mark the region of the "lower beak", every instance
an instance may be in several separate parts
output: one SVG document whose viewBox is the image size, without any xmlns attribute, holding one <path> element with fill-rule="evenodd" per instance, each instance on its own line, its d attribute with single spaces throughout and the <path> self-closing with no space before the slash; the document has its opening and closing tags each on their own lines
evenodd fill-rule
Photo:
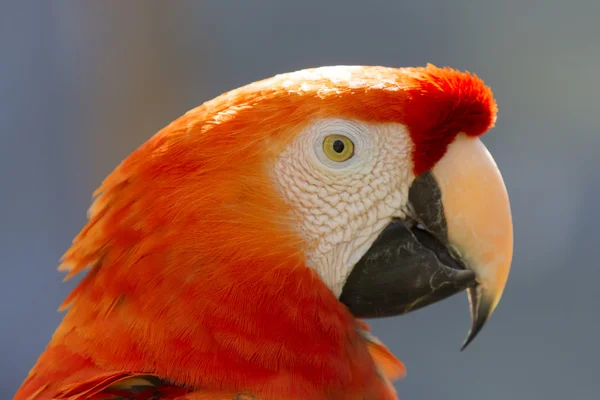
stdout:
<svg viewBox="0 0 600 400">
<path fill-rule="evenodd" d="M 477 285 L 475 273 L 464 268 L 461 262 L 453 259 L 444 245 L 430 234 L 416 227 L 408 227 L 403 221 L 395 220 L 385 228 L 366 253 L 354 267 L 345 284 L 340 299 L 356 317 L 363 318 L 385 317 L 404 314 L 444 299 L 466 289 Z"/>
<path fill-rule="evenodd" d="M 363 318 L 399 315 L 440 301 L 466 289 L 469 295 L 472 325 L 462 350 L 476 337 L 498 304 L 508 277 L 512 256 L 512 222 L 508 197 L 503 181 L 492 157 L 479 139 L 459 135 L 433 169 L 416 178 L 409 192 L 409 198 L 418 226 L 395 219 L 386 227 L 368 250 L 354 267 L 345 284 L 340 299 L 356 317 Z"/>
</svg>

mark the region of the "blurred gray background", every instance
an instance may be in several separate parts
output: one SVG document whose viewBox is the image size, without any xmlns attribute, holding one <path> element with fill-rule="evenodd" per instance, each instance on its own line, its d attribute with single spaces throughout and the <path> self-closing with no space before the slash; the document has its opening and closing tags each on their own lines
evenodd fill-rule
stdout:
<svg viewBox="0 0 600 400">
<path fill-rule="evenodd" d="M 484 331 L 464 353 L 458 351 L 469 325 L 466 294 L 403 317 L 372 322 L 375 332 L 407 366 L 408 376 L 396 385 L 401 400 L 420 399 L 597 399 L 600 392 L 600 335 L 598 243 L 600 184 L 598 157 L 600 146 L 600 0 L 457 0 L 449 1 L 305 0 L 101 1 L 1 1 L 0 6 L 0 244 L 2 263 L 0 286 L 0 399 L 11 398 L 50 338 L 62 315 L 55 310 L 76 282 L 61 283 L 63 275 L 57 272 L 58 259 L 85 222 L 92 191 L 124 157 L 166 124 L 197 105 L 238 86 L 282 72 L 323 65 L 348 64 L 411 66 L 429 63 L 474 71 L 493 88 L 500 108 L 497 126 L 484 140 L 502 170 L 511 197 L 515 227 L 515 252 L 512 272 L 502 302 Z"/>
</svg>

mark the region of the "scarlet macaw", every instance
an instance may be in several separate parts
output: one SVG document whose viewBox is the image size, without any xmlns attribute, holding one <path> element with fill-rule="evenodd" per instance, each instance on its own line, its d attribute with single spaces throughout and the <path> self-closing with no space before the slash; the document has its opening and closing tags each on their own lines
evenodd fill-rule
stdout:
<svg viewBox="0 0 600 400">
<path fill-rule="evenodd" d="M 359 66 L 323 67 L 279 75 L 226 93 L 192 110 L 168 125 L 124 160 L 101 184 L 89 213 L 89 222 L 74 240 L 59 269 L 68 272 L 67 279 L 89 267 L 87 275 L 61 306 L 68 310 L 50 342 L 15 396 L 16 400 L 66 399 L 309 400 L 396 400 L 390 381 L 404 375 L 404 366 L 373 336 L 361 318 L 404 314 L 467 289 L 471 303 L 472 325 L 467 344 L 478 333 L 500 300 L 509 272 L 513 243 L 510 207 L 506 189 L 494 160 L 478 137 L 494 126 L 497 109 L 491 90 L 475 75 L 430 65 L 419 68 L 394 68 Z"/>
</svg>

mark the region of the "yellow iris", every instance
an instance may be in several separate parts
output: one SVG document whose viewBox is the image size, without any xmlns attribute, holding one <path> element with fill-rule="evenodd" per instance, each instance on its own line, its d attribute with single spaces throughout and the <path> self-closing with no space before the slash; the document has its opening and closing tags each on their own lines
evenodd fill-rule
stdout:
<svg viewBox="0 0 600 400">
<path fill-rule="evenodd" d="M 354 152 L 354 144 L 348 137 L 341 135 L 334 134 L 329 136 L 325 137 L 323 144 L 323 150 L 326 156 L 333 161 L 338 162 L 343 162 L 347 160 L 353 156 Z"/>
</svg>

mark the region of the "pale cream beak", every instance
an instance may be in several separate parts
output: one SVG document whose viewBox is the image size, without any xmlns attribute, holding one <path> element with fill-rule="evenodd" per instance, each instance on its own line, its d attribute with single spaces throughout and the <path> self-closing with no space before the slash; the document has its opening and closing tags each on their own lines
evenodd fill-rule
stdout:
<svg viewBox="0 0 600 400">
<path fill-rule="evenodd" d="M 460 258 L 467 268 L 475 272 L 479 285 L 468 290 L 471 307 L 472 324 L 468 337 L 463 345 L 463 350 L 478 333 L 489 318 L 500 300 L 510 271 L 513 249 L 513 227 L 509 200 L 506 188 L 499 170 L 494 160 L 480 139 L 459 134 L 449 146 L 447 152 L 431 171 L 440 189 L 447 228 L 449 246 L 456 257 Z"/>
</svg>

